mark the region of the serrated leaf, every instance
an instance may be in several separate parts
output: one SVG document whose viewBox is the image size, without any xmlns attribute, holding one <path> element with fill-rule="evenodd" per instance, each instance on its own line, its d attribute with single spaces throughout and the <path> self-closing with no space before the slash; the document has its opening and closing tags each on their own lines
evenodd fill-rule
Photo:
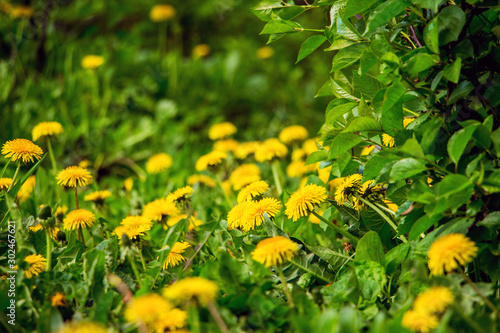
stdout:
<svg viewBox="0 0 500 333">
<path fill-rule="evenodd" d="M 352 133 L 341 133 L 333 140 L 330 151 L 329 155 L 329 159 L 333 159 L 342 153 L 355 146 L 364 140 L 359 135 Z"/>
<path fill-rule="evenodd" d="M 381 114 L 382 114 L 381 121 L 384 132 L 388 133 L 390 135 L 394 135 L 396 130 L 403 130 L 403 117 L 402 108 L 400 102 L 401 97 L 405 94 L 406 90 L 404 86 L 398 81 L 395 81 L 387 90 L 384 95 L 384 96 Z"/>
<path fill-rule="evenodd" d="M 321 35 L 316 35 L 307 39 L 301 46 L 298 55 L 296 63 L 297 63 L 309 55 L 325 42 L 327 40 L 325 36 Z"/>
<path fill-rule="evenodd" d="M 336 120 L 341 117 L 345 114 L 350 111 L 355 107 L 358 105 L 354 102 L 346 102 L 342 104 L 338 104 L 338 99 L 329 103 L 326 110 L 326 116 L 325 123 L 327 124 L 331 124 Z M 343 100 L 347 101 L 347 99 Z"/>
</svg>

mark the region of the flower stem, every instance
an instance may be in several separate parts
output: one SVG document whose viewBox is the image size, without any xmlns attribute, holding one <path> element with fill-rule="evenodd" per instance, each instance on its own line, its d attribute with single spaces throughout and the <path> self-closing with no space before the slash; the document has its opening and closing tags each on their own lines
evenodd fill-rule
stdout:
<svg viewBox="0 0 500 333">
<path fill-rule="evenodd" d="M 139 272 L 136 264 L 134 260 L 130 254 L 129 252 L 127 255 L 127 258 L 131 266 L 133 272 L 136 278 L 136 279 L 141 287 L 142 287 L 142 280 L 141 280 Z"/>
<path fill-rule="evenodd" d="M 167 29 L 167 22 L 161 22 L 159 25 L 158 44 L 158 51 L 160 56 L 164 54 L 166 50 Z"/>
<path fill-rule="evenodd" d="M 79 209 L 79 203 L 78 196 L 77 187 L 74 187 L 75 197 L 76 210 L 77 209 Z"/>
<path fill-rule="evenodd" d="M 46 222 L 44 226 L 46 237 L 46 257 L 47 261 L 46 266 L 46 270 L 47 272 L 51 270 L 51 265 L 52 251 L 53 245 L 52 240 L 50 235 L 50 231 L 47 223 Z"/>
<path fill-rule="evenodd" d="M 226 201 L 228 205 L 228 208 L 232 208 L 233 205 L 231 200 L 225 190 L 222 184 L 222 181 L 219 174 L 216 174 L 216 179 L 218 184 L 222 191 Z"/>
<path fill-rule="evenodd" d="M 497 315 L 498 315 L 498 310 L 495 306 L 480 290 L 474 283 L 465 273 L 461 267 L 459 267 L 459 270 L 461 274 L 464 279 L 474 290 L 477 294 L 492 311 Z"/>
<path fill-rule="evenodd" d="M 291 308 L 295 307 L 294 306 L 291 294 L 288 288 L 287 282 L 283 272 L 280 266 L 278 265 L 277 264 L 277 269 L 278 275 L 282 283 L 283 287 L 283 289 L 287 298 L 287 301 L 290 307 Z"/>
<path fill-rule="evenodd" d="M 55 175 L 57 175 L 57 166 L 53 151 L 53 149 L 51 143 L 50 137 L 48 137 L 47 140 L 47 146 L 49 154 L 49 155 L 51 162 L 54 174 Z"/>
<path fill-rule="evenodd" d="M 19 171 L 21 166 L 21 163 L 22 162 L 18 161 L 16 170 L 14 176 L 10 185 L 7 191 L 7 192 L 10 191 L 10 190 L 14 185 L 17 179 Z"/>
<path fill-rule="evenodd" d="M 338 232 L 347 238 L 352 242 L 354 246 L 356 246 L 359 240 L 359 238 L 351 234 L 347 231 L 337 226 L 331 222 L 327 220 L 320 215 L 318 214 L 314 211 L 312 211 L 313 216 L 314 215 L 328 226 L 334 230 Z"/>
<path fill-rule="evenodd" d="M 82 229 L 81 227 L 78 227 L 77 231 L 78 233 L 78 238 L 82 243 L 85 248 L 85 242 Z"/>
<path fill-rule="evenodd" d="M 207 307 L 209 311 L 216 323 L 219 328 L 220 331 L 224 333 L 229 333 L 229 330 L 219 313 L 214 304 L 210 301 L 208 301 L 207 306 Z"/>
<path fill-rule="evenodd" d="M 144 270 L 146 271 L 146 265 L 142 251 L 142 249 L 139 249 L 139 253 L 142 265 Z"/>
<path fill-rule="evenodd" d="M 277 189 L 278 195 L 279 197 L 282 193 L 282 188 L 278 172 L 279 162 L 278 160 L 274 160 L 271 165 L 274 181 Z"/>
</svg>

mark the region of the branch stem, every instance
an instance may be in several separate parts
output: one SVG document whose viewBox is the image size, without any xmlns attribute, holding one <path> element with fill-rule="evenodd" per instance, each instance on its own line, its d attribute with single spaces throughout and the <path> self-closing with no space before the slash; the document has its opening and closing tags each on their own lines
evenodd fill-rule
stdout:
<svg viewBox="0 0 500 333">
<path fill-rule="evenodd" d="M 344 229 L 337 226 L 331 222 L 327 220 L 320 215 L 318 214 L 314 211 L 312 211 L 313 216 L 314 215 L 328 226 L 334 230 L 341 234 L 347 238 L 352 242 L 354 246 L 356 246 L 359 240 L 359 238 L 353 235 Z"/>
</svg>

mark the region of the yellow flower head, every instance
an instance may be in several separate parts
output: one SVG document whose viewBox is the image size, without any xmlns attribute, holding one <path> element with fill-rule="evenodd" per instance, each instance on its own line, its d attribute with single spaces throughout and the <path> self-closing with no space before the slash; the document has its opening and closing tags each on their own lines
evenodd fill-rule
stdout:
<svg viewBox="0 0 500 333">
<path fill-rule="evenodd" d="M 292 194 L 286 204 L 286 208 L 285 212 L 288 218 L 293 219 L 294 222 L 303 216 L 307 216 L 314 210 L 315 206 L 317 206 L 326 200 L 328 195 L 326 190 L 324 187 L 313 184 L 309 184 L 298 190 Z"/>
<path fill-rule="evenodd" d="M 242 201 L 232 208 L 228 213 L 227 221 L 228 223 L 228 228 L 231 229 L 242 227 L 246 218 L 248 208 L 254 203 L 251 201 Z"/>
<path fill-rule="evenodd" d="M 34 159 L 39 160 L 43 154 L 43 150 L 38 146 L 29 140 L 25 139 L 14 139 L 5 143 L 2 148 L 2 154 L 5 155 L 5 158 L 9 158 L 13 161 L 20 159 L 24 163 L 30 162 L 33 163 Z"/>
<path fill-rule="evenodd" d="M 99 191 L 93 192 L 89 194 L 84 196 L 84 201 L 101 202 L 101 204 L 104 200 L 108 198 L 112 195 L 110 191 L 106 190 L 102 190 L 104 191 Z"/>
<path fill-rule="evenodd" d="M 141 216 L 128 216 L 121 221 L 120 225 L 113 231 L 117 235 L 121 242 L 122 237 L 125 233 L 130 240 L 135 239 L 140 236 L 144 235 L 144 233 L 152 228 L 153 222 L 149 218 Z"/>
<path fill-rule="evenodd" d="M 209 132 L 208 135 L 211 140 L 219 140 L 224 139 L 236 133 L 238 131 L 237 130 L 236 126 L 229 122 L 224 122 L 217 124 L 213 125 L 209 128 Z"/>
<path fill-rule="evenodd" d="M 11 184 L 12 182 L 12 178 L 0 178 L 0 190 L 5 189 L 7 190 Z"/>
<path fill-rule="evenodd" d="M 240 159 L 244 159 L 251 155 L 255 153 L 260 144 L 260 142 L 256 141 L 250 141 L 248 142 L 240 143 L 236 149 L 234 153 L 236 158 Z"/>
<path fill-rule="evenodd" d="M 54 214 L 57 218 L 61 220 L 66 212 L 68 211 L 68 207 L 64 205 L 60 206 L 58 206 Z"/>
<path fill-rule="evenodd" d="M 260 180 L 261 178 L 261 170 L 257 165 L 253 164 L 243 164 L 237 168 L 230 174 L 229 181 L 235 191 L 239 190 L 243 187 L 247 185 Z"/>
<path fill-rule="evenodd" d="M 176 202 L 180 202 L 188 200 L 189 198 L 194 192 L 193 188 L 190 186 L 186 186 L 181 188 L 180 188 L 171 193 L 167 196 L 167 200 L 169 200 L 173 202 L 178 201 Z"/>
<path fill-rule="evenodd" d="M 344 178 L 342 182 L 337 187 L 335 193 L 335 199 L 338 205 L 343 205 L 345 201 L 350 201 L 354 195 L 357 195 L 359 190 L 361 186 L 362 175 L 358 174 L 354 174 Z"/>
<path fill-rule="evenodd" d="M 332 167 L 333 166 L 330 166 L 322 169 L 318 169 L 318 176 L 323 182 L 323 183 L 327 184 L 329 179 Z"/>
<path fill-rule="evenodd" d="M 432 287 L 422 293 L 418 295 L 413 304 L 413 307 L 416 311 L 432 313 L 440 313 L 444 312 L 449 305 L 453 303 L 454 299 L 453 293 L 449 288 L 442 286 L 435 286 L 437 287 Z"/>
<path fill-rule="evenodd" d="M 86 169 L 89 167 L 90 163 L 91 162 L 87 159 L 82 159 L 78 164 L 79 167 Z"/>
<path fill-rule="evenodd" d="M 213 146 L 213 150 L 221 151 L 224 152 L 228 152 L 230 151 L 235 152 L 239 146 L 239 144 L 236 140 L 230 139 L 226 139 L 222 140 L 219 140 L 215 142 Z"/>
<path fill-rule="evenodd" d="M 171 167 L 173 163 L 172 157 L 169 155 L 165 153 L 161 153 L 153 155 L 149 158 L 146 164 L 146 169 L 149 174 L 154 174 L 159 173 Z"/>
<path fill-rule="evenodd" d="M 363 148 L 360 154 L 362 156 L 368 155 L 374 150 L 375 146 L 376 145 L 371 145 L 367 146 L 363 147 Z"/>
<path fill-rule="evenodd" d="M 173 245 L 171 250 L 163 266 L 163 269 L 168 269 L 168 267 L 173 267 L 178 265 L 186 260 L 186 258 L 182 255 L 189 246 L 190 248 L 190 244 L 184 241 L 180 241 L 182 242 L 177 242 Z M 165 246 L 165 247 L 161 249 L 164 249 L 168 246 Z"/>
<path fill-rule="evenodd" d="M 63 129 L 62 125 L 58 122 L 41 122 L 34 127 L 32 131 L 33 142 L 34 141 L 38 140 L 39 138 L 48 137 L 63 133 Z"/>
<path fill-rule="evenodd" d="M 134 182 L 132 178 L 130 177 L 128 178 L 124 181 L 124 186 L 126 191 L 129 192 L 132 190 L 133 184 Z"/>
<path fill-rule="evenodd" d="M 68 187 L 72 187 L 85 186 L 92 183 L 93 178 L 89 171 L 85 169 L 78 166 L 70 166 L 65 169 L 59 172 L 56 178 L 58 184 L 63 185 Z"/>
<path fill-rule="evenodd" d="M 154 221 L 160 221 L 164 218 L 168 216 L 176 216 L 180 214 L 179 210 L 176 206 L 174 202 L 166 198 L 159 198 L 145 205 L 143 208 L 142 216 L 147 217 Z"/>
<path fill-rule="evenodd" d="M 152 331 L 156 326 L 158 321 L 164 314 L 169 312 L 174 307 L 171 303 L 158 294 L 147 294 L 136 297 L 127 304 L 124 315 L 126 321 L 133 324 L 140 324 L 142 323 L 146 325 L 148 329 Z"/>
<path fill-rule="evenodd" d="M 273 217 L 279 212 L 282 207 L 281 203 L 277 199 L 273 198 L 265 198 L 258 201 L 250 201 L 250 205 L 246 209 L 245 214 L 242 218 L 241 222 L 241 226 L 244 231 L 248 231 L 253 229 L 257 226 L 260 226 L 264 221 L 264 213 L 267 213 L 268 217 Z"/>
<path fill-rule="evenodd" d="M 378 184 L 373 186 L 374 180 L 368 180 L 361 185 L 358 192 L 359 196 L 370 201 L 374 201 L 380 198 L 382 193 L 382 185 Z M 362 201 L 355 197 L 352 197 L 353 208 L 361 212 L 364 206 Z"/>
<path fill-rule="evenodd" d="M 210 46 L 206 44 L 197 44 L 193 49 L 193 55 L 196 59 L 205 57 L 209 55 L 211 50 L 210 51 Z"/>
<path fill-rule="evenodd" d="M 26 201 L 31 195 L 32 194 L 36 184 L 36 177 L 37 176 L 33 175 L 27 179 L 25 183 L 21 186 L 17 195 L 17 200 L 18 198 L 20 204 Z M 2 186 L 1 182 L 1 178 L 0 180 L 0 190 Z"/>
<path fill-rule="evenodd" d="M 267 46 L 266 46 L 259 48 L 257 51 L 257 57 L 260 59 L 267 59 L 273 56 L 274 52 L 274 51 L 271 47 Z"/>
<path fill-rule="evenodd" d="M 178 331 L 179 328 L 186 326 L 187 317 L 188 315 L 186 311 L 181 310 L 177 308 L 175 308 L 163 314 L 158 320 L 156 326 L 156 332 L 164 332 L 167 328 L 168 332 L 177 333 L 181 333 L 184 331 Z"/>
<path fill-rule="evenodd" d="M 472 260 L 477 254 L 478 248 L 474 245 L 476 244 L 463 234 L 452 233 L 444 236 L 436 240 L 431 246 L 428 252 L 428 265 L 432 275 L 443 275 L 445 271 L 450 272 L 456 269 L 460 265 L 465 265 L 472 261 Z"/>
<path fill-rule="evenodd" d="M 66 305 L 67 303 L 66 297 L 65 297 L 64 293 L 58 292 L 57 291 L 54 295 L 50 296 L 51 303 L 52 307 L 62 307 Z"/>
<path fill-rule="evenodd" d="M 427 333 L 439 326 L 438 318 L 434 315 L 428 312 L 424 311 L 424 312 L 413 310 L 408 310 L 403 316 L 401 324 L 405 327 L 415 332 Z"/>
<path fill-rule="evenodd" d="M 109 333 L 109 330 L 100 324 L 95 323 L 91 322 L 80 322 L 76 323 L 70 323 L 66 324 L 55 333 Z"/>
<path fill-rule="evenodd" d="M 383 201 L 386 205 L 388 209 L 392 210 L 393 212 L 397 212 L 399 207 L 399 206 L 395 204 L 391 201 L 387 199 L 383 199 Z"/>
<path fill-rule="evenodd" d="M 95 69 L 103 64 L 104 64 L 105 61 L 103 57 L 102 56 L 92 55 L 88 55 L 84 57 L 81 62 L 82 67 L 86 69 Z"/>
<path fill-rule="evenodd" d="M 214 168 L 220 164 L 221 164 L 223 160 L 227 158 L 227 153 L 220 151 L 213 151 L 209 153 L 200 157 L 197 161 L 195 166 L 197 171 L 202 171 L 208 169 Z"/>
<path fill-rule="evenodd" d="M 69 230 L 79 229 L 77 228 L 85 229 L 92 226 L 95 221 L 95 217 L 93 213 L 87 210 L 83 209 L 78 209 L 70 212 L 64 219 L 64 229 Z"/>
<path fill-rule="evenodd" d="M 44 229 L 43 228 L 42 224 L 38 223 L 39 224 L 35 224 L 29 227 L 29 231 L 30 230 L 36 233 L 37 232 L 40 230 Z"/>
<path fill-rule="evenodd" d="M 202 304 L 206 304 L 215 300 L 219 291 L 217 284 L 211 281 L 201 277 L 193 277 L 189 278 L 185 278 L 179 281 L 163 290 L 163 294 L 166 298 L 179 303 L 185 301 L 195 298 Z"/>
<path fill-rule="evenodd" d="M 216 182 L 214 179 L 208 176 L 204 175 L 193 175 L 189 177 L 188 176 L 187 183 L 192 186 L 193 186 L 197 183 L 199 183 L 211 188 L 215 187 L 217 183 Z"/>
<path fill-rule="evenodd" d="M 382 133 L 382 141 L 384 145 L 384 146 L 389 147 L 393 147 L 395 145 L 395 141 L 394 137 L 393 137 L 389 135 L 384 133 L 383 135 Z"/>
<path fill-rule="evenodd" d="M 286 171 L 288 176 L 293 178 L 294 177 L 300 178 L 301 177 L 305 174 L 317 171 L 318 165 L 317 163 L 306 165 L 306 162 L 302 161 L 292 161 L 287 167 Z"/>
<path fill-rule="evenodd" d="M 307 158 L 307 154 L 305 150 L 301 148 L 297 148 L 292 151 L 292 155 L 291 157 L 292 161 L 301 161 Z"/>
<path fill-rule="evenodd" d="M 31 18 L 34 12 L 33 8 L 30 6 L 16 6 L 12 8 L 10 12 L 10 16 L 13 18 Z"/>
<path fill-rule="evenodd" d="M 277 236 L 269 238 L 263 240 L 258 243 L 254 251 L 251 253 L 252 259 L 263 264 L 267 267 L 274 266 L 290 260 L 297 255 L 298 251 L 298 244 L 285 237 L 281 236 Z"/>
<path fill-rule="evenodd" d="M 239 203 L 245 201 L 253 200 L 254 198 L 259 196 L 261 195 L 268 190 L 269 190 L 269 185 L 264 181 L 257 181 L 248 185 L 241 189 L 237 197 L 237 202 Z"/>
<path fill-rule="evenodd" d="M 410 124 L 417 118 L 413 117 L 407 117 L 409 118 L 404 118 L 403 121 L 403 125 L 405 129 L 409 124 Z"/>
<path fill-rule="evenodd" d="M 29 266 L 25 271 L 25 275 L 28 279 L 34 276 L 38 276 L 39 274 L 40 273 L 46 269 L 46 261 L 47 261 L 42 255 L 38 254 L 38 255 L 33 254 L 25 257 L 24 261 L 29 264 Z"/>
<path fill-rule="evenodd" d="M 171 19 L 176 16 L 176 11 L 174 7 L 168 4 L 161 4 L 153 7 L 150 12 L 150 17 L 151 21 L 155 22 L 159 22 L 166 21 Z"/>
<path fill-rule="evenodd" d="M 288 152 L 288 148 L 276 138 L 271 138 L 264 141 L 258 148 L 255 153 L 255 159 L 259 162 L 270 161 L 276 158 L 278 159 L 286 156 Z"/>
<path fill-rule="evenodd" d="M 279 137 L 280 141 L 288 145 L 292 145 L 296 143 L 300 142 L 306 139 L 308 135 L 308 132 L 306 128 L 302 126 L 298 125 L 293 125 L 295 126 L 290 126 L 285 128 L 280 132 Z"/>
<path fill-rule="evenodd" d="M 318 151 L 318 147 L 316 143 L 317 140 L 318 142 L 318 139 L 309 139 L 303 142 L 302 148 L 305 152 L 307 156 L 314 152 Z"/>
</svg>

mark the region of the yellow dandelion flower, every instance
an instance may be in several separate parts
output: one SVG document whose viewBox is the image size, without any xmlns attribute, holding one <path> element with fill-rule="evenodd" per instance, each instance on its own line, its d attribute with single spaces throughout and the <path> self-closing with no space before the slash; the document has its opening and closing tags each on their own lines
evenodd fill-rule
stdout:
<svg viewBox="0 0 500 333">
<path fill-rule="evenodd" d="M 309 215 L 314 209 L 316 205 L 317 206 L 326 200 L 328 196 L 325 188 L 314 184 L 309 184 L 293 193 L 290 197 L 286 204 L 286 208 L 285 213 L 289 219 L 293 219 L 293 221 L 297 221 L 300 217 Z"/>
<path fill-rule="evenodd" d="M 188 200 L 189 198 L 194 192 L 193 188 L 190 186 L 187 186 L 180 188 L 171 193 L 167 196 L 167 200 L 169 200 L 173 202 L 175 201 L 179 202 Z"/>
<path fill-rule="evenodd" d="M 193 49 L 192 53 L 194 58 L 198 59 L 201 58 L 205 57 L 209 55 L 211 51 L 210 46 L 206 44 L 197 44 Z"/>
<path fill-rule="evenodd" d="M 197 183 L 199 183 L 211 188 L 215 187 L 217 183 L 216 182 L 214 179 L 208 176 L 204 175 L 190 175 L 192 176 L 188 177 L 187 182 L 189 185 L 193 186 Z"/>
<path fill-rule="evenodd" d="M 318 151 L 318 147 L 316 141 L 318 141 L 318 139 L 309 139 L 303 142 L 302 149 L 305 151 L 306 155 L 307 156 L 313 153 L 314 152 Z"/>
<path fill-rule="evenodd" d="M 29 230 L 33 231 L 34 233 L 38 232 L 38 231 L 43 229 L 43 228 L 42 224 L 38 223 L 36 224 L 35 224 L 29 227 Z"/>
<path fill-rule="evenodd" d="M 228 223 L 228 228 L 231 229 L 242 227 L 246 218 L 247 212 L 249 207 L 251 206 L 253 202 L 251 201 L 244 201 L 239 203 L 231 209 L 228 213 L 227 221 Z"/>
<path fill-rule="evenodd" d="M 409 124 L 410 124 L 417 118 L 413 117 L 407 117 L 409 118 L 404 118 L 403 121 L 403 125 L 405 129 Z"/>
<path fill-rule="evenodd" d="M 186 260 L 186 258 L 181 254 L 185 252 L 185 249 L 189 248 L 191 245 L 184 241 L 180 241 L 182 242 L 177 242 L 173 245 L 171 250 L 163 266 L 163 269 L 168 269 L 169 267 L 173 267 L 178 265 Z M 165 246 L 165 247 L 161 249 L 164 249 L 168 246 Z"/>
<path fill-rule="evenodd" d="M 383 135 L 382 133 L 382 141 L 384 145 L 384 146 L 389 147 L 394 147 L 395 143 L 395 138 L 389 135 L 384 133 Z"/>
<path fill-rule="evenodd" d="M 357 194 L 361 186 L 362 175 L 358 174 L 354 174 L 343 178 L 342 182 L 337 187 L 335 193 L 335 199 L 338 205 L 344 204 L 344 202 L 349 201 L 353 196 Z"/>
<path fill-rule="evenodd" d="M 437 287 L 432 287 L 418 295 L 413 304 L 413 309 L 417 311 L 432 313 L 440 313 L 444 312 L 449 305 L 453 303 L 454 299 L 453 293 L 449 288 L 442 286 L 435 286 Z"/>
<path fill-rule="evenodd" d="M 197 171 L 202 171 L 207 169 L 214 168 L 220 164 L 221 164 L 223 160 L 227 158 L 227 153 L 219 151 L 213 151 L 209 153 L 200 157 L 197 161 L 195 167 Z"/>
<path fill-rule="evenodd" d="M 185 278 L 179 281 L 163 290 L 163 294 L 166 298 L 179 303 L 185 301 L 195 298 L 202 304 L 206 304 L 214 301 L 218 294 L 219 289 L 216 283 L 201 277 L 193 277 L 189 278 Z"/>
<path fill-rule="evenodd" d="M 70 323 L 64 324 L 64 326 L 57 331 L 55 332 L 58 333 L 109 333 L 109 329 L 105 327 L 100 324 L 91 322 L 80 322 L 76 323 Z"/>
<path fill-rule="evenodd" d="M 95 221 L 95 217 L 93 213 L 87 210 L 83 209 L 78 209 L 70 212 L 64 219 L 64 229 L 69 230 L 74 230 L 79 228 L 84 229 L 93 226 Z"/>
<path fill-rule="evenodd" d="M 106 190 L 102 190 L 104 191 L 96 191 L 91 193 L 84 196 L 84 200 L 86 201 L 90 201 L 99 203 L 100 202 L 101 203 L 112 195 L 110 191 Z"/>
<path fill-rule="evenodd" d="M 156 332 L 164 332 L 167 328 L 168 332 L 176 333 L 179 333 L 178 329 L 186 326 L 187 322 L 187 317 L 188 315 L 186 311 L 181 310 L 177 308 L 175 308 L 165 313 L 159 318 L 156 325 Z"/>
<path fill-rule="evenodd" d="M 0 190 L 5 189 L 7 190 L 11 184 L 12 182 L 12 178 L 0 178 Z"/>
<path fill-rule="evenodd" d="M 383 202 L 386 204 L 387 208 L 394 212 L 398 212 L 397 211 L 399 207 L 399 206 L 395 204 L 391 201 L 387 199 L 383 199 Z"/>
<path fill-rule="evenodd" d="M 176 206 L 174 202 L 165 198 L 159 198 L 145 205 L 143 208 L 142 216 L 146 217 L 154 221 L 159 221 L 163 220 L 166 216 L 176 216 L 180 214 L 179 210 Z"/>
<path fill-rule="evenodd" d="M 279 136 L 279 140 L 288 145 L 292 145 L 296 143 L 300 142 L 308 138 L 308 132 L 306 128 L 302 126 L 298 125 L 293 125 L 295 126 L 290 126 L 285 128 L 280 132 Z"/>
<path fill-rule="evenodd" d="M 68 207 L 64 205 L 60 206 L 58 206 L 54 214 L 57 218 L 61 220 L 66 212 L 68 211 Z"/>
<path fill-rule="evenodd" d="M 376 145 L 371 145 L 367 146 L 363 147 L 363 148 L 360 154 L 362 156 L 368 155 L 374 150 L 375 146 Z"/>
<path fill-rule="evenodd" d="M 124 186 L 126 191 L 129 192 L 132 190 L 133 184 L 134 182 L 132 178 L 130 177 L 128 178 L 124 181 Z"/>
<path fill-rule="evenodd" d="M 476 244 L 463 234 L 451 233 L 440 238 L 433 242 L 428 252 L 428 265 L 432 275 L 443 275 L 445 271 L 450 272 L 456 269 L 461 265 L 462 266 L 468 264 L 477 254 L 478 248 L 474 245 Z"/>
<path fill-rule="evenodd" d="M 127 305 L 124 315 L 126 321 L 133 324 L 139 324 L 143 323 L 148 329 L 152 330 L 157 324 L 158 321 L 164 314 L 169 312 L 174 307 L 171 303 L 158 294 L 146 294 L 133 298 Z"/>
<path fill-rule="evenodd" d="M 293 178 L 294 177 L 299 178 L 308 173 L 315 172 L 317 169 L 319 164 L 316 163 L 307 165 L 305 161 L 292 161 L 287 167 L 286 172 L 288 176 Z"/>
<path fill-rule="evenodd" d="M 143 235 L 147 231 L 151 229 L 154 223 L 148 218 L 143 216 L 128 216 L 121 221 L 120 226 L 114 229 L 114 234 L 116 234 L 120 240 L 124 234 L 130 239 L 135 239 Z"/>
<path fill-rule="evenodd" d="M 237 129 L 235 125 L 229 122 L 222 122 L 224 123 L 220 123 L 213 125 L 209 128 L 209 132 L 208 135 L 211 140 L 219 140 L 224 139 L 236 133 Z"/>
<path fill-rule="evenodd" d="M 274 51 L 271 47 L 267 46 L 266 46 L 259 48 L 257 51 L 257 57 L 260 59 L 267 59 L 273 56 L 274 55 Z"/>
<path fill-rule="evenodd" d="M 58 122 L 41 122 L 34 127 L 32 131 L 32 136 L 34 142 L 40 138 L 54 136 L 63 133 L 63 129 L 62 125 Z"/>
<path fill-rule="evenodd" d="M 282 263 L 290 260 L 297 255 L 298 251 L 298 244 L 285 237 L 281 236 L 277 236 L 269 238 L 263 240 L 258 243 L 254 251 L 251 253 L 252 259 L 263 264 L 267 267 L 275 266 Z"/>
<path fill-rule="evenodd" d="M 34 11 L 32 7 L 30 6 L 16 6 L 11 8 L 10 15 L 13 18 L 31 18 L 33 15 Z"/>
<path fill-rule="evenodd" d="M 256 141 L 252 141 L 248 142 L 240 143 L 236 149 L 234 153 L 236 158 L 240 159 L 244 159 L 255 153 L 260 144 L 260 142 Z"/>
<path fill-rule="evenodd" d="M 156 174 L 168 169 L 172 166 L 173 162 L 173 160 L 171 156 L 165 153 L 161 153 L 153 155 L 149 158 L 146 164 L 146 169 L 149 174 Z"/>
<path fill-rule="evenodd" d="M 269 185 L 264 181 L 257 181 L 248 185 L 241 189 L 237 197 L 237 202 L 239 203 L 245 201 L 254 200 L 252 199 L 261 195 L 268 190 L 269 190 Z"/>
<path fill-rule="evenodd" d="M 414 310 L 408 310 L 403 316 L 401 324 L 405 327 L 413 331 L 423 333 L 427 333 L 439 326 L 439 322 L 437 317 L 427 312 L 416 311 Z"/>
<path fill-rule="evenodd" d="M 64 293 L 58 292 L 57 291 L 54 295 L 50 296 L 51 303 L 52 307 L 62 307 L 66 305 L 67 303 L 66 297 L 65 297 Z"/>
<path fill-rule="evenodd" d="M 259 162 L 271 161 L 276 158 L 277 159 L 282 158 L 286 156 L 288 152 L 288 148 L 276 138 L 271 138 L 264 141 L 258 148 L 255 153 L 255 159 Z"/>
<path fill-rule="evenodd" d="M 321 220 L 316 216 L 316 215 L 313 214 L 309 215 L 309 221 L 314 224 L 319 224 Z M 317 213 L 319 216 L 323 216 L 324 212 L 323 210 L 318 210 Z"/>
<path fill-rule="evenodd" d="M 87 159 L 84 159 L 82 160 L 78 163 L 79 168 L 80 167 L 86 169 L 89 167 L 90 163 L 91 162 Z"/>
<path fill-rule="evenodd" d="M 29 265 L 27 269 L 25 271 L 25 275 L 28 279 L 34 276 L 38 276 L 39 274 L 40 273 L 46 269 L 46 264 L 47 260 L 42 255 L 38 254 L 38 255 L 33 254 L 25 257 L 24 261 Z"/>
<path fill-rule="evenodd" d="M 37 176 L 33 175 L 27 179 L 25 183 L 21 186 L 17 195 L 17 200 L 18 198 L 20 204 L 24 202 L 30 197 L 33 192 L 36 185 L 36 177 Z M 1 182 L 1 178 L 0 180 L 0 190 L 2 186 Z"/>
<path fill-rule="evenodd" d="M 243 164 L 237 168 L 230 174 L 229 181 L 235 191 L 239 190 L 245 186 L 257 181 L 261 180 L 261 170 L 257 165 L 253 164 Z"/>
<path fill-rule="evenodd" d="M 318 169 L 318 176 L 323 182 L 323 183 L 327 184 L 331 173 L 332 166 L 330 166 L 322 169 Z"/>
<path fill-rule="evenodd" d="M 161 22 L 166 21 L 171 19 L 176 16 L 176 11 L 174 7 L 168 4 L 161 4 L 154 6 L 151 10 L 149 15 L 152 22 Z"/>
<path fill-rule="evenodd" d="M 279 212 L 282 207 L 281 203 L 277 199 L 273 198 L 265 198 L 258 201 L 250 201 L 250 205 L 246 209 L 245 215 L 241 222 L 241 226 L 244 231 L 249 231 L 260 225 L 264 222 L 264 213 L 267 213 L 268 217 L 273 217 Z"/>
<path fill-rule="evenodd" d="M 63 185 L 68 187 L 72 187 L 85 186 L 92 183 L 93 178 L 89 171 L 83 168 L 76 166 L 70 166 L 65 169 L 59 172 L 56 178 L 58 184 Z"/>
<path fill-rule="evenodd" d="M 239 144 L 236 140 L 230 139 L 227 139 L 223 140 L 219 140 L 215 142 L 213 146 L 213 150 L 218 151 L 227 152 L 231 151 L 234 152 L 238 149 L 239 145 Z"/>
<path fill-rule="evenodd" d="M 191 231 L 196 229 L 196 228 L 204 222 L 197 218 L 193 216 L 190 219 L 190 224 L 188 228 L 188 231 Z"/>
<path fill-rule="evenodd" d="M 307 154 L 305 150 L 301 148 L 297 148 L 292 151 L 292 153 L 291 157 L 292 161 L 301 161 L 307 158 Z"/>
<path fill-rule="evenodd" d="M 0 11 L 6 14 L 8 14 L 10 13 L 12 9 L 12 5 L 8 2 L 2 1 L 0 1 Z"/>
<path fill-rule="evenodd" d="M 25 139 L 16 139 L 5 142 L 2 148 L 2 154 L 5 155 L 5 158 L 9 158 L 13 161 L 20 159 L 24 163 L 30 162 L 33 163 L 34 159 L 39 160 L 43 154 L 43 150 L 38 146 L 29 140 Z"/>
<path fill-rule="evenodd" d="M 81 66 L 86 69 L 95 69 L 101 66 L 105 62 L 104 57 L 95 55 L 87 55 L 82 59 L 81 64 Z"/>
<path fill-rule="evenodd" d="M 381 197 L 382 189 L 382 185 L 378 184 L 373 186 L 374 180 L 368 180 L 361 185 L 358 191 L 358 195 L 363 198 L 371 201 L 375 201 Z M 363 207 L 363 202 L 356 197 L 353 197 L 352 200 L 353 208 L 359 211 L 361 211 Z"/>
</svg>

